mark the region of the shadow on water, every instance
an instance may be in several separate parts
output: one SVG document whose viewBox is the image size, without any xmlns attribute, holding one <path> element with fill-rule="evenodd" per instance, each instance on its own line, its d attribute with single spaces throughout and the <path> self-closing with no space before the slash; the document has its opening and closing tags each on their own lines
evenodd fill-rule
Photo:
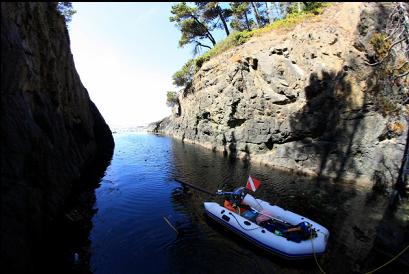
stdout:
<svg viewBox="0 0 409 274">
<path fill-rule="evenodd" d="M 44 243 L 44 247 L 48 250 L 43 254 L 38 254 L 38 263 L 44 273 L 53 273 L 58 269 L 57 273 L 75 273 L 88 274 L 92 273 L 90 268 L 91 248 L 91 243 L 89 236 L 93 225 L 91 220 L 98 210 L 94 208 L 96 200 L 95 188 L 99 185 L 106 172 L 107 167 L 110 165 L 113 155 L 109 153 L 105 155 L 100 155 L 100 158 L 95 162 L 85 165 L 78 183 L 74 185 L 70 198 L 63 210 L 63 214 L 56 222 L 55 226 L 50 229 L 49 234 L 50 242 Z M 47 257 L 41 256 L 48 253 Z"/>
<path fill-rule="evenodd" d="M 317 273 L 314 261 L 307 261 L 296 263 L 283 260 L 256 247 L 205 217 L 203 202 L 210 201 L 223 202 L 219 196 L 215 198 L 207 194 L 180 185 L 175 179 L 196 185 L 211 192 L 221 188 L 228 191 L 245 184 L 249 174 L 261 180 L 263 185 L 254 195 L 262 199 L 312 219 L 328 228 L 331 232 L 328 250 L 319 260 L 325 269 L 333 270 L 335 266 L 340 268 L 337 272 L 350 272 L 351 257 L 342 255 L 355 247 L 355 241 L 367 241 L 367 235 L 360 233 L 360 223 L 355 221 L 365 221 L 368 215 L 379 213 L 379 204 L 384 203 L 385 197 L 377 196 L 372 201 L 352 186 L 330 182 L 323 179 L 319 186 L 309 178 L 273 169 L 264 165 L 248 164 L 239 159 L 230 159 L 222 154 L 194 145 L 185 143 L 165 137 L 158 138 L 157 136 L 124 134 L 116 136 L 117 147 L 113 161 L 104 179 L 113 181 L 118 191 L 112 192 L 110 183 L 102 183 L 97 192 L 97 204 L 98 210 L 93 219 L 93 226 L 90 238 L 92 242 L 91 263 L 94 273 L 135 273 L 136 268 L 142 273 L 299 273 Z M 67 258 L 72 258 L 72 252 L 79 250 L 80 259 L 86 261 L 87 245 L 76 244 L 68 253 Z M 163 219 L 165 215 L 178 231 L 178 235 Z M 349 233 L 356 233 L 357 239 L 349 237 L 350 241 L 341 241 Z M 68 237 L 67 242 L 76 240 Z"/>
<path fill-rule="evenodd" d="M 368 217 L 379 213 L 387 202 L 386 196 L 372 195 L 356 189 L 354 185 L 336 183 L 321 178 L 321 184 L 312 183 L 310 178 L 272 169 L 263 165 L 250 164 L 246 166 L 245 161 L 239 160 L 231 161 L 222 155 L 194 145 L 181 143 L 175 139 L 172 143 L 173 161 L 173 168 L 168 179 L 173 182 L 173 178 L 195 184 L 209 191 L 216 191 L 223 183 L 225 191 L 244 185 L 249 173 L 262 181 L 262 187 L 257 191 L 256 196 L 277 205 L 310 218 L 327 227 L 331 233 L 327 251 L 319 260 L 322 267 L 330 273 L 344 273 L 357 271 L 364 263 L 360 248 L 371 243 L 371 236 L 360 226 L 368 221 Z M 208 201 L 222 202 L 221 198 L 214 198 L 204 193 L 178 185 L 172 192 L 171 199 L 176 215 L 171 218 L 180 232 L 175 241 L 169 247 L 170 269 L 176 273 L 272 273 L 292 273 L 297 270 L 306 273 L 317 273 L 317 268 L 313 259 L 299 262 L 286 261 L 255 246 L 204 216 L 203 202 Z M 394 266 L 395 273 L 400 273 Z"/>
<path fill-rule="evenodd" d="M 174 163 L 174 169 L 171 173 L 173 178 L 195 184 L 210 191 L 216 191 L 222 184 L 225 190 L 231 190 L 236 187 L 245 185 L 249 173 L 263 182 L 263 187 L 257 191 L 257 196 L 287 209 L 309 217 L 329 228 L 333 234 L 337 235 L 337 229 L 333 226 L 342 225 L 346 211 L 339 205 L 347 202 L 355 197 L 355 190 L 339 186 L 335 187 L 329 184 L 324 184 L 320 187 L 310 183 L 311 179 L 272 169 L 263 165 L 251 165 L 245 160 L 233 159 L 190 144 L 184 144 L 175 140 L 172 144 Z M 206 194 L 180 186 L 172 192 L 172 202 L 176 211 L 185 217 L 184 224 L 179 223 L 182 232 L 175 244 L 170 249 L 172 265 L 177 273 L 191 273 L 190 269 L 197 273 L 207 273 L 209 269 L 209 262 L 212 266 L 212 273 L 237 273 L 235 272 L 267 273 L 274 271 L 281 273 L 287 273 L 296 269 L 314 272 L 315 262 L 308 260 L 296 263 L 284 260 L 254 246 L 250 243 L 203 216 L 203 202 L 210 201 L 222 202 L 220 197 L 213 198 Z M 185 227 L 200 230 L 202 234 L 198 235 Z M 184 254 L 200 254 L 200 256 L 187 256 Z M 174 220 L 181 220 L 175 216 Z"/>
<path fill-rule="evenodd" d="M 359 272 L 372 269 L 396 255 L 408 242 L 408 223 L 397 220 L 393 210 L 388 209 L 388 198 L 381 193 L 362 190 L 352 183 L 340 183 L 347 175 L 349 179 L 360 179 L 362 164 L 358 159 L 364 156 L 361 150 L 362 143 L 369 126 L 364 118 L 370 112 L 375 110 L 374 104 L 369 92 L 357 93 L 356 82 L 365 82 L 368 91 L 379 89 L 379 83 L 373 82 L 375 75 L 371 72 L 358 71 L 362 65 L 352 58 L 340 71 L 322 71 L 311 74 L 305 92 L 306 104 L 291 121 L 293 139 L 301 145 L 305 153 L 317 155 L 316 164 L 318 177 L 313 185 L 308 178 L 274 170 L 261 165 L 250 165 L 247 157 L 244 161 L 235 159 L 238 155 L 234 133 L 230 137 L 231 141 L 227 147 L 226 135 L 223 140 L 228 161 L 221 161 L 213 152 L 210 157 L 199 148 L 184 144 L 185 156 L 174 154 L 176 169 L 174 173 L 176 178 L 197 184 L 206 189 L 215 190 L 222 186 L 227 190 L 243 185 L 250 174 L 262 180 L 264 185 L 257 194 L 260 198 L 310 218 L 327 227 L 331 232 L 327 253 L 319 260 L 323 267 L 331 273 Z M 222 273 L 232 273 L 251 269 L 255 273 L 265 273 L 269 271 L 276 271 L 282 273 L 291 272 L 292 266 L 287 268 L 287 263 L 267 255 L 239 238 L 234 236 L 217 225 L 207 221 L 200 214 L 203 210 L 203 202 L 210 198 L 194 191 L 183 198 L 173 202 L 191 213 L 208 236 L 194 251 L 205 255 L 199 258 L 188 258 L 190 265 L 196 265 L 199 274 L 209 269 L 206 265 L 210 260 L 215 268 L 223 269 Z M 403 273 L 407 264 L 403 258 L 386 269 L 398 273 Z M 180 262 L 183 252 L 177 244 L 171 250 L 173 260 Z M 380 252 L 387 244 L 393 249 L 387 254 Z M 307 272 L 310 271 L 310 262 L 300 268 Z M 383 23 L 377 16 L 379 30 Z M 382 159 L 376 164 L 380 166 L 385 165 Z M 326 175 L 330 175 L 336 180 L 327 180 Z M 381 7 L 379 13 L 386 13 Z M 188 272 L 186 267 L 180 273 Z M 392 235 L 388 240 L 384 235 Z M 178 147 L 173 151 L 181 151 Z M 175 142 L 173 146 L 180 146 Z"/>
</svg>

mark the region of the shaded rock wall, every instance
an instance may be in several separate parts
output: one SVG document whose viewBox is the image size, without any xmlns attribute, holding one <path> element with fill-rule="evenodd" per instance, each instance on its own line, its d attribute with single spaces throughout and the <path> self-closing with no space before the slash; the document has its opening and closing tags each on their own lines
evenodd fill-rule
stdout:
<svg viewBox="0 0 409 274">
<path fill-rule="evenodd" d="M 99 181 L 80 180 L 90 169 L 108 161 L 112 155 L 114 144 L 111 132 L 97 108 L 90 99 L 75 69 L 73 58 L 70 49 L 70 41 L 63 17 L 56 12 L 56 3 L 1 3 L 1 113 L 0 117 L 1 157 L 1 262 L 6 268 L 6 273 L 33 271 L 33 261 L 47 238 L 46 233 L 62 213 L 73 190 L 80 184 L 95 184 Z"/>
<path fill-rule="evenodd" d="M 205 63 L 194 78 L 192 88 L 180 97 L 180 113 L 158 123 L 154 130 L 219 151 L 224 151 L 238 157 L 258 161 L 282 168 L 305 172 L 314 175 L 323 175 L 341 179 L 372 181 L 379 179 L 390 184 L 396 180 L 403 155 L 407 126 L 403 117 L 385 116 L 374 106 L 372 93 L 380 89 L 373 67 L 366 65 L 368 51 L 372 48 L 369 42 L 373 34 L 382 30 L 386 21 L 386 6 L 373 3 L 339 3 L 331 7 L 322 15 L 299 25 L 292 31 L 274 31 L 261 37 L 254 38 L 245 44 L 220 55 Z M 405 126 L 401 134 L 392 138 L 383 138 L 391 124 L 398 122 Z"/>
</svg>

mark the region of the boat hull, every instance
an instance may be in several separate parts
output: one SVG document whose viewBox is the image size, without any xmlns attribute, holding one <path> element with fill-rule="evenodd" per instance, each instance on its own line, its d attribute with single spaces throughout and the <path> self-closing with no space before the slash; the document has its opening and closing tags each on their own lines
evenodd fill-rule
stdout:
<svg viewBox="0 0 409 274">
<path fill-rule="evenodd" d="M 216 203 L 210 202 L 204 203 L 204 204 L 207 215 L 217 222 L 228 228 L 237 234 L 243 237 L 252 243 L 270 252 L 286 259 L 304 259 L 309 257 L 322 255 L 325 251 L 329 233 L 327 229 L 320 225 L 304 217 L 288 211 L 290 219 L 294 220 L 297 215 L 299 218 L 300 222 L 305 221 L 311 224 L 313 228 L 317 231 L 317 236 L 311 240 L 304 240 L 299 243 L 291 241 L 281 236 L 279 236 L 231 211 L 223 207 Z M 275 207 L 259 199 L 260 203 L 265 203 L 262 208 Z M 282 220 L 286 221 L 285 214 L 284 216 L 280 216 Z"/>
</svg>

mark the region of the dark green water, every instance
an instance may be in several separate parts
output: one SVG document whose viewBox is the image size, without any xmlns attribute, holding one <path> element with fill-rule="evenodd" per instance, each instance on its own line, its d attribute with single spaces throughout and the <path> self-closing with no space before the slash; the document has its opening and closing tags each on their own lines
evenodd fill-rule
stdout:
<svg viewBox="0 0 409 274">
<path fill-rule="evenodd" d="M 113 159 L 96 193 L 96 213 L 93 218 L 93 228 L 90 235 L 91 245 L 91 270 L 95 273 L 285 273 L 320 273 L 314 260 L 299 262 L 288 262 L 263 251 L 234 235 L 205 216 L 203 202 L 213 200 L 208 195 L 194 190 L 184 189 L 174 179 L 193 183 L 212 192 L 220 188 L 227 190 L 244 185 L 249 174 L 261 180 L 263 186 L 257 191 L 256 196 L 307 217 L 327 227 L 331 233 L 326 254 L 318 260 L 326 273 L 340 273 L 363 272 L 373 269 L 388 259 L 374 250 L 373 245 L 379 223 L 386 218 L 384 213 L 387 205 L 387 196 L 373 193 L 368 189 L 351 184 L 337 184 L 326 181 L 319 181 L 272 169 L 266 166 L 235 160 L 221 154 L 165 137 L 146 134 L 120 133 L 114 135 L 116 144 Z M 384 270 L 405 273 L 405 266 L 399 262 Z M 177 235 L 164 220 L 164 215 L 179 229 Z M 409 240 L 401 237 L 400 241 Z"/>
</svg>

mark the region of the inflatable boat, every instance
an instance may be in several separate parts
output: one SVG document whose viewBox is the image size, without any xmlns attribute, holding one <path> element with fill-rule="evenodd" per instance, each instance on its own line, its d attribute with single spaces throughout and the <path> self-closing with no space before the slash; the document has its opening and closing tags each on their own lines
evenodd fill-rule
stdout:
<svg viewBox="0 0 409 274">
<path fill-rule="evenodd" d="M 261 247 L 268 251 L 278 255 L 287 259 L 302 259 L 317 255 L 322 255 L 325 251 L 329 235 L 329 231 L 324 227 L 317 223 L 307 218 L 282 208 L 259 199 L 255 199 L 251 194 L 244 194 L 242 187 L 232 192 L 225 192 L 219 191 L 218 194 L 230 197 L 225 200 L 224 207 L 214 202 L 205 202 L 204 206 L 208 216 L 256 245 Z M 234 199 L 238 206 L 233 207 Z"/>
</svg>

